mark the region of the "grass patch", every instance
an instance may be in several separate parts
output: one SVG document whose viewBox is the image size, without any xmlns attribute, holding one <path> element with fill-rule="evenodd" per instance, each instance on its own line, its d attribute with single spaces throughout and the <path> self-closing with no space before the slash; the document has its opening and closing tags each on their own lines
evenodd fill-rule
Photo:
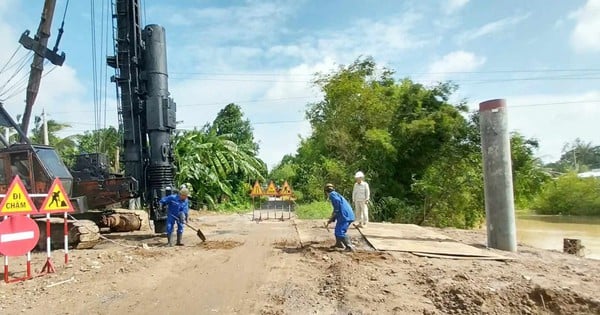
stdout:
<svg viewBox="0 0 600 315">
<path fill-rule="evenodd" d="M 330 218 L 332 211 L 332 207 L 330 203 L 325 201 L 320 201 L 318 202 L 313 202 L 306 204 L 301 204 L 297 206 L 296 210 L 296 214 L 298 218 L 303 219 L 321 219 Z"/>
</svg>

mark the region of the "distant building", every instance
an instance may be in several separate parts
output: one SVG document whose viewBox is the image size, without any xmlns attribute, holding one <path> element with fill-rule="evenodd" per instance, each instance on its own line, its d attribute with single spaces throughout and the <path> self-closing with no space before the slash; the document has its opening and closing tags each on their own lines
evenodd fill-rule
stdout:
<svg viewBox="0 0 600 315">
<path fill-rule="evenodd" d="M 586 178 L 591 177 L 600 178 L 600 169 L 593 169 L 590 171 L 577 174 L 578 177 L 581 178 Z"/>
</svg>

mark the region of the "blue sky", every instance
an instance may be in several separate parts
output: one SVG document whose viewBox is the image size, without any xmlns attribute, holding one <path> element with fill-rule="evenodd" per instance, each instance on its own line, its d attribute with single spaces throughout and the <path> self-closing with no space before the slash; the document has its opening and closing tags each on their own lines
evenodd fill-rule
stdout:
<svg viewBox="0 0 600 315">
<path fill-rule="evenodd" d="M 192 128 L 213 120 L 220 108 L 231 102 L 239 103 L 254 127 L 255 135 L 261 146 L 260 156 L 272 167 L 283 155 L 295 151 L 300 137 L 310 134 L 310 126 L 304 119 L 306 104 L 322 96 L 310 83 L 313 73 L 333 69 L 337 65 L 350 63 L 359 56 L 370 55 L 381 65 L 395 69 L 399 78 L 408 76 L 427 85 L 439 80 L 453 80 L 461 86 L 454 100 L 466 99 L 473 110 L 479 102 L 495 98 L 506 98 L 509 106 L 509 124 L 511 129 L 541 140 L 539 155 L 547 162 L 559 158 L 564 144 L 578 138 L 600 145 L 600 134 L 597 121 L 600 116 L 600 0 L 526 1 L 255 1 L 172 1 L 142 0 L 144 24 L 156 23 L 166 27 L 167 35 L 171 93 L 178 105 L 178 120 L 183 121 L 179 128 Z M 55 69 L 44 78 L 34 113 L 40 113 L 43 106 L 53 119 L 70 123 L 73 127 L 64 134 L 84 132 L 95 127 L 92 64 L 95 59 L 100 70 L 104 71 L 100 52 L 96 59 L 92 57 L 91 1 L 72 0 L 69 6 L 61 48 L 67 55 L 65 66 Z M 1 0 L 0 8 L 0 64 L 4 64 L 16 48 L 19 35 L 25 29 L 36 30 L 43 1 Z M 102 8 L 107 6 L 108 0 L 94 0 L 96 49 L 102 51 Z M 117 117 L 113 86 L 109 84 L 106 96 L 106 125 L 116 125 Z M 24 93 L 18 93 L 4 102 L 13 115 L 22 113 Z M 53 44 L 66 1 L 58 0 L 51 40 Z M 12 73 L 0 73 L 0 82 L 4 82 Z M 20 49 L 16 57 L 26 54 Z"/>
</svg>

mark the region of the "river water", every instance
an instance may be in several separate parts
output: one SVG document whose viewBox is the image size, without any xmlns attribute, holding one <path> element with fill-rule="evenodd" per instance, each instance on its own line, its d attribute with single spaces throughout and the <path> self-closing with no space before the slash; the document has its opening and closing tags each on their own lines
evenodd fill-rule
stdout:
<svg viewBox="0 0 600 315">
<path fill-rule="evenodd" d="M 570 238 L 581 239 L 582 243 L 584 247 L 585 257 L 596 259 L 600 259 L 600 217 L 563 216 L 519 215 L 516 220 L 517 228 L 517 236 L 518 242 L 534 247 L 552 250 L 563 251 L 563 238 Z"/>
</svg>

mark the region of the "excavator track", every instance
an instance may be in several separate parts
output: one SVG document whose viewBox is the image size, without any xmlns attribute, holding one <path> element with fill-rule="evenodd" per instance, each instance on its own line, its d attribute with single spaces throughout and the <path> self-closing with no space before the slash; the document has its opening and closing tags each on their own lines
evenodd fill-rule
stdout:
<svg viewBox="0 0 600 315">
<path fill-rule="evenodd" d="M 90 249 L 97 245 L 100 241 L 100 231 L 98 226 L 93 221 L 87 220 L 67 220 L 69 235 L 69 248 L 78 249 Z M 51 228 L 51 245 L 53 249 L 59 249 L 64 248 L 64 219 L 60 218 L 50 218 Z M 35 220 L 40 228 L 40 238 L 37 248 L 41 250 L 46 250 L 46 218 L 40 218 Z"/>
</svg>

